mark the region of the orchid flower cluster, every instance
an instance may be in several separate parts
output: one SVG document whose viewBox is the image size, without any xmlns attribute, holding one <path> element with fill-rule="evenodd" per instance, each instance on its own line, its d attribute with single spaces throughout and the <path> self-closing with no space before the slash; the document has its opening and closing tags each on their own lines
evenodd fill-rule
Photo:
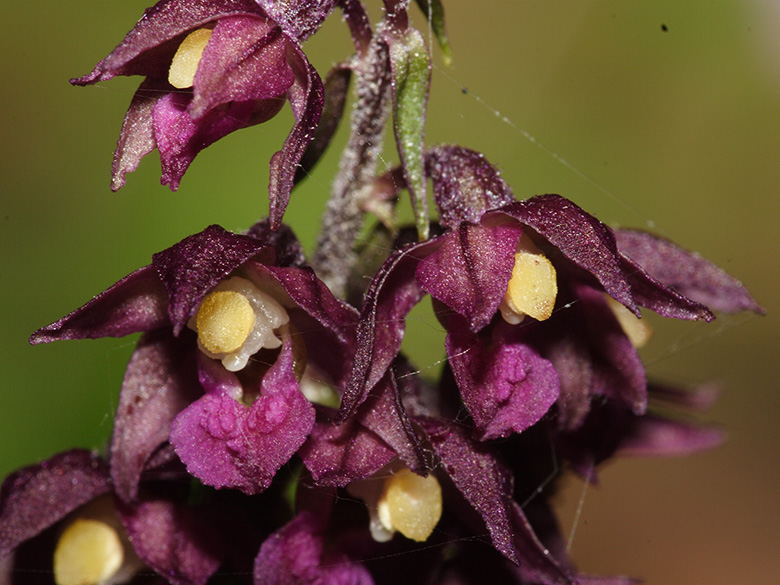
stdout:
<svg viewBox="0 0 780 585">
<path fill-rule="evenodd" d="M 711 321 L 715 312 L 763 311 L 738 281 L 697 255 L 642 230 L 611 229 L 562 196 L 548 194 L 519 200 L 484 155 L 459 145 L 425 146 L 424 127 L 431 73 L 430 47 L 410 22 L 408 0 L 384 0 L 381 20 L 373 27 L 360 0 L 162 0 L 149 9 L 114 51 L 73 84 L 88 85 L 123 75 L 144 76 L 127 112 L 114 156 L 112 189 L 118 189 L 148 153 L 159 150 L 163 183 L 175 190 L 199 151 L 230 133 L 272 119 L 288 101 L 295 119 L 289 135 L 270 161 L 270 215 L 239 235 L 214 225 L 171 246 L 75 311 L 32 334 L 31 343 L 140 334 L 121 387 L 110 445 L 103 454 L 74 448 L 7 477 L 0 492 L 0 568 L 5 582 L 86 585 L 130 583 L 297 585 L 439 584 L 612 585 L 635 583 L 630 578 L 581 575 L 570 560 L 549 501 L 558 477 L 567 470 L 595 482 L 597 465 L 618 455 L 674 455 L 691 453 L 720 443 L 721 432 L 680 415 L 703 408 L 706 393 L 649 383 L 637 349 L 651 337 L 642 310 L 677 319 Z M 283 217 L 294 186 L 312 171 L 343 117 L 351 91 L 350 130 L 315 251 L 309 259 Z M 445 332 L 446 363 L 438 380 L 420 377 L 413 355 L 402 353 L 406 317 L 427 296 Z M 354 42 L 355 53 L 321 79 L 301 47 L 333 12 L 340 12 Z M 446 62 L 450 52 L 440 0 L 417 0 Z M 385 127 L 392 128 L 400 166 L 382 174 L 377 171 Z M 415 225 L 400 225 L 397 208 L 404 193 L 410 196 Z M 429 195 L 437 215 L 429 218 Z"/>
</svg>

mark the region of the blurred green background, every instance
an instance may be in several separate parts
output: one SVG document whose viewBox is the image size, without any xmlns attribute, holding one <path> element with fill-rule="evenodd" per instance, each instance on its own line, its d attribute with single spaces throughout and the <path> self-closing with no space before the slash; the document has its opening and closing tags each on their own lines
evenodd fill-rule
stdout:
<svg viewBox="0 0 780 585">
<path fill-rule="evenodd" d="M 780 243 L 780 1 L 740 0 L 628 2 L 624 0 L 510 0 L 487 2 L 445 2 L 455 66 L 444 69 L 437 55 L 427 134 L 428 143 L 454 142 L 483 151 L 521 196 L 557 191 L 613 225 L 648 227 L 709 258 L 739 277 L 770 312 L 769 317 L 724 317 L 709 325 L 668 323 L 653 318 L 657 336 L 645 354 L 651 376 L 688 385 L 713 380 L 725 387 L 720 401 L 705 418 L 725 425 L 730 441 L 719 450 L 684 460 L 623 460 L 603 470 L 601 485 L 586 491 L 571 550 L 582 570 L 644 576 L 650 585 L 776 583 L 780 572 L 780 481 L 778 477 L 780 359 L 777 316 L 780 296 L 776 256 Z M 123 37 L 147 5 L 142 1 L 80 1 L 31 7 L 23 3 L 3 3 L 1 126 L 3 155 L 0 159 L 0 259 L 3 333 L 0 339 L 0 475 L 71 446 L 101 447 L 109 436 L 119 386 L 134 339 L 103 340 L 28 347 L 26 339 L 33 330 L 62 316 L 134 269 L 148 263 L 153 253 L 214 222 L 239 231 L 266 213 L 267 162 L 290 128 L 289 109 L 268 124 L 236 133 L 200 154 L 176 194 L 159 185 L 159 162 L 150 155 L 117 195 L 108 190 L 111 157 L 122 119 L 138 79 L 119 79 L 87 89 L 69 87 L 68 78 L 86 73 Z M 286 218 L 310 249 L 337 159 L 335 147 L 293 198 Z M 305 50 L 321 74 L 351 51 L 346 30 L 336 14 Z M 424 367 L 443 357 L 431 347 L 443 337 L 430 313 L 416 310 L 409 334 Z M 558 497 L 565 532 L 573 525 L 583 485 L 573 480 Z"/>
</svg>

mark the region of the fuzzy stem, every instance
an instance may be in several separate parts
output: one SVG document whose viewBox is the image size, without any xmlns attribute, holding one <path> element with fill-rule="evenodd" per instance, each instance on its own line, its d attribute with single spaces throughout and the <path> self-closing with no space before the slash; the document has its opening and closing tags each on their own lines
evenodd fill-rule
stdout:
<svg viewBox="0 0 780 585">
<path fill-rule="evenodd" d="M 388 50 L 382 38 L 382 24 L 373 38 L 365 57 L 357 59 L 354 67 L 356 80 L 356 101 L 352 113 L 350 138 L 341 158 L 339 171 L 334 181 L 329 202 L 324 214 L 317 246 L 312 262 L 319 276 L 337 296 L 344 296 L 351 270 L 357 258 L 354 247 L 362 227 L 364 213 L 360 206 L 361 198 L 374 179 L 381 149 L 384 128 L 390 108 L 390 89 L 391 77 Z"/>
</svg>

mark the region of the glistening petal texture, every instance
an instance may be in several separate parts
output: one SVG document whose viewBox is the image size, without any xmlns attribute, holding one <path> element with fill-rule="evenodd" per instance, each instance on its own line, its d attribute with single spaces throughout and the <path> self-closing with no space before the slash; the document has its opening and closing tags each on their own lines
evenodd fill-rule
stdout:
<svg viewBox="0 0 780 585">
<path fill-rule="evenodd" d="M 169 321 L 165 313 L 166 307 L 165 291 L 153 268 L 149 265 L 136 271 L 122 279 L 81 307 L 55 322 L 33 333 L 29 340 L 31 344 L 46 343 L 57 340 L 84 339 L 92 339 L 104 337 L 122 337 L 130 334 L 166 326 Z"/>
<path fill-rule="evenodd" d="M 74 510 L 99 496 L 110 492 L 111 488 L 107 464 L 91 452 L 77 449 L 61 453 L 39 464 L 20 469 L 7 477 L 0 488 L 0 559 L 4 558 L 23 542 L 35 536 L 60 520 Z"/>
<path fill-rule="evenodd" d="M 208 394 L 191 405 L 176 418 L 172 426 L 170 440 L 190 473 L 208 485 L 218 488 L 237 488 L 250 495 L 264 491 L 270 484 L 277 470 L 290 459 L 307 438 L 314 424 L 315 410 L 300 391 L 292 369 L 293 354 L 291 345 L 288 340 L 284 343 L 280 356 L 263 379 L 259 398 L 247 406 L 226 395 Z"/>
<path fill-rule="evenodd" d="M 435 298 L 466 318 L 472 331 L 479 331 L 493 319 L 506 292 L 513 268 L 516 248 L 523 229 L 517 224 L 506 226 L 486 226 L 461 223 L 456 229 L 440 237 L 440 247 L 419 262 L 415 275 L 420 286 Z"/>
<path fill-rule="evenodd" d="M 616 229 L 615 234 L 619 251 L 641 266 L 657 280 L 690 298 L 718 311 L 732 313 L 744 310 L 748 310 L 760 313 L 764 312 L 740 282 L 715 265 L 696 254 L 685 250 L 666 240 L 643 231 L 624 229 Z"/>
</svg>

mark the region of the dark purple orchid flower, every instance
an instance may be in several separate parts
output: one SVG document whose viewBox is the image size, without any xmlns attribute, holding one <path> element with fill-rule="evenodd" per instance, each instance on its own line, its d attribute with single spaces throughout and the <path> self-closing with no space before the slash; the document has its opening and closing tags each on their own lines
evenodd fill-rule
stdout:
<svg viewBox="0 0 780 585">
<path fill-rule="evenodd" d="M 553 194 L 516 202 L 496 170 L 479 154 L 457 147 L 445 147 L 428 152 L 425 171 L 433 180 L 434 192 L 446 232 L 429 240 L 409 245 L 391 254 L 368 288 L 358 331 L 359 353 L 342 403 L 341 418 L 351 415 L 385 373 L 399 351 L 407 313 L 427 293 L 433 297 L 437 315 L 447 331 L 447 359 L 481 439 L 504 437 L 523 431 L 541 418 L 555 402 L 565 405 L 564 427 L 574 428 L 582 420 L 592 394 L 618 397 L 639 415 L 646 407 L 646 380 L 636 351 L 606 303 L 608 296 L 639 318 L 641 305 L 669 318 L 713 320 L 714 314 L 697 299 L 706 300 L 715 310 L 761 310 L 741 284 L 701 258 L 648 235 L 635 232 L 614 232 L 570 201 Z M 638 262 L 650 264 L 648 272 Z M 664 270 L 665 261 L 675 264 Z"/>
<path fill-rule="evenodd" d="M 196 508 L 170 497 L 171 490 L 147 490 L 143 501 L 129 506 L 115 497 L 107 463 L 93 453 L 83 450 L 73 450 L 59 454 L 40 464 L 21 469 L 7 477 L 0 493 L 0 560 L 7 559 L 0 566 L 9 573 L 0 575 L 1 582 L 51 583 L 53 577 L 61 583 L 92 582 L 108 583 L 147 582 L 181 585 L 204 585 L 228 556 L 223 540 L 227 533 L 214 520 L 211 507 Z M 159 482 L 180 491 L 181 482 Z M 242 532 L 242 538 L 250 540 L 249 532 Z M 159 494 L 169 492 L 165 498 Z"/>
<path fill-rule="evenodd" d="M 317 126 L 323 106 L 323 90 L 320 78 L 303 53 L 300 43 L 320 26 L 333 7 L 332 0 L 313 2 L 280 2 L 241 0 L 162 0 L 147 11 L 116 49 L 97 65 L 90 74 L 71 80 L 76 85 L 94 84 L 121 75 L 141 75 L 145 76 L 127 112 L 114 157 L 111 188 L 116 191 L 125 183 L 125 173 L 135 170 L 142 158 L 156 148 L 160 153 L 163 183 L 176 190 L 187 168 L 201 150 L 235 130 L 264 122 L 277 114 L 286 100 L 290 102 L 296 121 L 282 149 L 272 156 L 270 180 L 271 215 L 277 228 L 287 205 L 297 166 Z"/>
<path fill-rule="evenodd" d="M 214 225 L 155 255 L 151 264 L 127 276 L 76 311 L 33 334 L 31 343 L 145 333 L 130 361 L 120 397 L 111 449 L 112 474 L 118 494 L 127 501 L 135 500 L 140 473 L 152 459 L 173 456 L 165 447 L 168 440 L 192 474 L 210 486 L 237 488 L 249 494 L 265 491 L 278 469 L 287 462 L 309 436 L 315 421 L 315 408 L 305 395 L 328 392 L 338 404 L 338 390 L 347 378 L 354 349 L 355 310 L 332 296 L 310 269 L 302 265 L 302 250 L 289 230 L 270 231 L 266 222 L 256 225 L 248 235 L 237 235 Z"/>
</svg>

